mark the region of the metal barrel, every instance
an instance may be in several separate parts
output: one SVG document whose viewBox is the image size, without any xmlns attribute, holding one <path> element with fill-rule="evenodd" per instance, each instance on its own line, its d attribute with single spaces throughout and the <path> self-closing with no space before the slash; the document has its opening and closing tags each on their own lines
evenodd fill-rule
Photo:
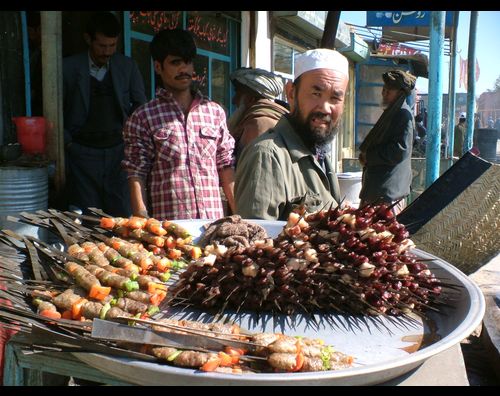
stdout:
<svg viewBox="0 0 500 396">
<path fill-rule="evenodd" d="M 496 162 L 496 157 L 498 133 L 496 129 L 486 128 L 478 128 L 475 130 L 477 145 L 477 149 L 478 147 L 480 153 L 479 156 L 484 159 L 492 162 Z"/>
<path fill-rule="evenodd" d="M 46 231 L 35 226 L 8 221 L 6 216 L 17 216 L 21 212 L 34 212 L 38 210 L 47 210 L 48 206 L 48 171 L 47 167 L 29 167 L 8 166 L 4 167 L 0 167 L 0 227 L 3 229 L 9 229 L 19 234 L 33 236 L 45 241 L 47 233 Z"/>
</svg>

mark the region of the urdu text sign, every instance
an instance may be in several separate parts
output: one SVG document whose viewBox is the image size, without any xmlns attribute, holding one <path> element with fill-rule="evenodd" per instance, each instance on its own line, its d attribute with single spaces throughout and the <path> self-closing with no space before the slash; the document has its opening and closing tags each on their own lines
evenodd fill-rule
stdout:
<svg viewBox="0 0 500 396">
<path fill-rule="evenodd" d="M 429 26 L 431 18 L 431 11 L 367 11 L 367 26 Z M 453 22 L 453 16 L 452 12 L 446 12 L 445 26 L 451 26 Z"/>
</svg>

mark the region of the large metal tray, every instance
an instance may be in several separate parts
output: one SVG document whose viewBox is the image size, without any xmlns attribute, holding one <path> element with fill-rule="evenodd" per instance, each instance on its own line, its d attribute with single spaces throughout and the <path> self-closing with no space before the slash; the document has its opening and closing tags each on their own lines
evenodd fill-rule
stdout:
<svg viewBox="0 0 500 396">
<path fill-rule="evenodd" d="M 299 373 L 253 374 L 237 375 L 205 372 L 124 358 L 111 357 L 99 354 L 81 353 L 75 354 L 80 360 L 113 376 L 140 385 L 349 385 L 369 385 L 382 383 L 398 377 L 421 365 L 429 358 L 455 345 L 472 333 L 481 322 L 485 311 L 484 297 L 480 289 L 463 273 L 448 263 L 416 248 L 415 253 L 425 259 L 433 259 L 427 263 L 437 277 L 457 286 L 458 290 L 447 290 L 443 296 L 450 305 L 439 313 L 427 312 L 428 320 L 416 318 L 385 318 L 334 314 L 316 315 L 314 321 L 302 315 L 285 316 L 259 315 L 248 313 L 233 314 L 228 317 L 252 332 L 270 331 L 321 339 L 340 351 L 354 356 L 356 364 L 352 368 L 334 371 Z M 213 316 L 194 310 L 173 311 L 169 315 L 210 322 Z M 199 236 L 208 220 L 178 220 L 195 236 Z M 269 235 L 275 237 L 282 229 L 284 221 L 253 221 L 265 227 Z"/>
</svg>

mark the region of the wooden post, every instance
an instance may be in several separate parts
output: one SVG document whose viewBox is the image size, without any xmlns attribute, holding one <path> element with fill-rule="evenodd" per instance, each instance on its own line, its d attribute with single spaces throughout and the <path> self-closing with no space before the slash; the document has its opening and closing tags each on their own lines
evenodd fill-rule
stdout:
<svg viewBox="0 0 500 396">
<path fill-rule="evenodd" d="M 335 45 L 335 41 L 338 28 L 341 11 L 328 11 L 322 38 L 321 41 L 321 48 L 325 48 L 334 49 Z"/>
<path fill-rule="evenodd" d="M 55 164 L 54 183 L 56 195 L 64 190 L 65 180 L 64 145 L 63 106 L 62 55 L 62 15 L 61 11 L 41 11 L 42 55 L 42 68 L 43 72 L 42 76 L 43 90 L 43 114 L 49 124 L 47 139 L 47 153 L 49 160 Z"/>
</svg>

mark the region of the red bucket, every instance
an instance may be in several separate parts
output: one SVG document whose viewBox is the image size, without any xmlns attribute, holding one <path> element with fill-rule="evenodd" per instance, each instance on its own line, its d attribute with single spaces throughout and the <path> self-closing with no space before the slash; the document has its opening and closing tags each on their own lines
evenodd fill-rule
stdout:
<svg viewBox="0 0 500 396">
<path fill-rule="evenodd" d="M 17 130 L 17 141 L 21 144 L 23 153 L 28 154 L 45 154 L 46 146 L 47 123 L 44 117 L 13 117 L 12 120 L 16 126 Z"/>
</svg>

